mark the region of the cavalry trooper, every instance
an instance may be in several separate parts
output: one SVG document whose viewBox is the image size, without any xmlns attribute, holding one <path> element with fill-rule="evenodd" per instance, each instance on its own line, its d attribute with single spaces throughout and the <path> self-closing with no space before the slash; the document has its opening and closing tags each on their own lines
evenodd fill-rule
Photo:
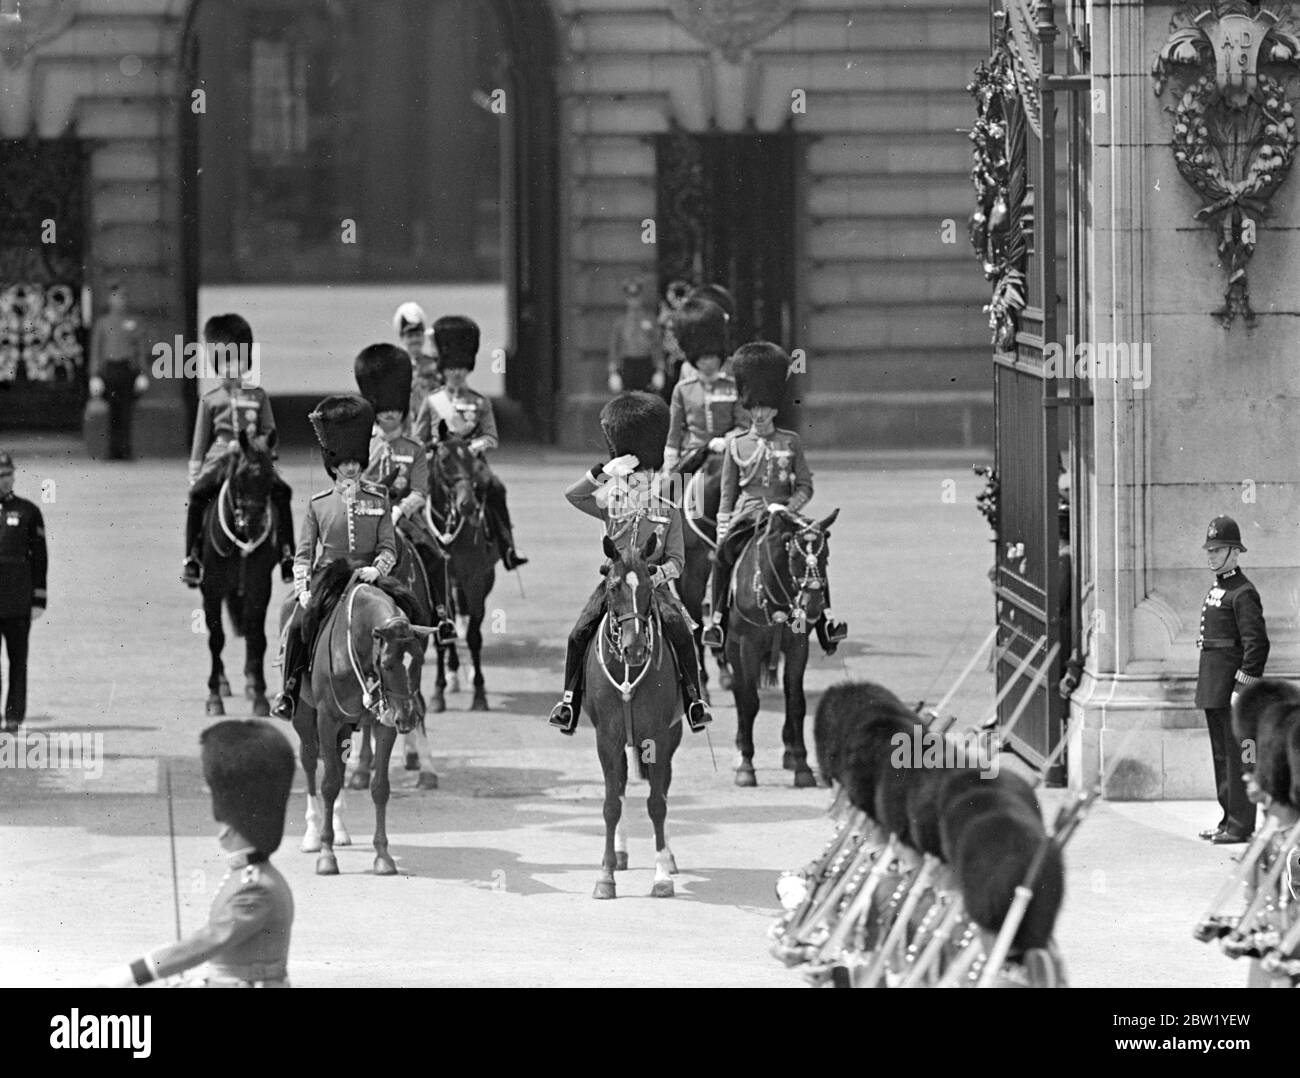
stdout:
<svg viewBox="0 0 1300 1078">
<path fill-rule="evenodd" d="M 717 528 L 718 541 L 711 589 L 712 601 L 710 621 L 702 635 L 704 645 L 716 650 L 723 647 L 725 618 L 730 602 L 730 574 L 736 560 L 764 513 L 797 513 L 813 496 L 812 477 L 798 433 L 774 427 L 774 419 L 784 397 L 790 361 L 783 349 L 769 342 L 754 342 L 737 349 L 731 364 L 742 406 L 751 414 L 749 431 L 727 438 L 723 456 L 721 495 Z M 833 619 L 828 591 L 823 615 L 816 626 L 823 649 L 830 655 L 847 635 L 847 626 Z"/>
<path fill-rule="evenodd" d="M 296 768 L 295 754 L 288 740 L 272 725 L 259 720 L 225 720 L 205 729 L 200 736 L 203 777 L 212 794 L 212 816 L 221 826 L 218 839 L 227 859 L 227 871 L 219 883 L 207 923 L 194 934 L 101 974 L 96 987 L 129 987 L 143 985 L 208 963 L 204 977 L 184 984 L 191 987 L 289 987 L 287 962 L 294 916 L 294 901 L 288 883 L 269 860 L 282 842 L 288 802 Z"/>
<path fill-rule="evenodd" d="M 735 380 L 722 369 L 727 352 L 728 317 L 721 307 L 708 299 L 692 297 L 681 306 L 674 324 L 674 335 L 690 368 L 683 366 L 683 377 L 673 388 L 670 409 L 670 425 L 664 459 L 666 470 L 674 471 L 682 457 L 707 444 L 711 456 L 719 455 L 724 451 L 726 434 L 739 433 L 749 426 L 749 418 L 740 404 Z"/>
<path fill-rule="evenodd" d="M 1245 843 L 1255 831 L 1256 807 L 1248 798 L 1243 775 L 1242 746 L 1232 732 L 1232 707 L 1240 690 L 1262 679 L 1270 647 L 1260 597 L 1253 583 L 1238 569 L 1238 554 L 1246 552 L 1237 523 L 1230 516 L 1217 516 L 1209 524 L 1203 546 L 1215 581 L 1203 601 L 1197 646 L 1201 653 L 1194 706 L 1204 709 L 1210 737 L 1217 795 L 1223 813 L 1219 824 L 1200 832 L 1200 837 L 1216 844 Z"/>
<path fill-rule="evenodd" d="M 309 417 L 318 438 L 326 471 L 334 481 L 334 486 L 315 495 L 309 503 L 293 565 L 294 583 L 298 604 L 284 630 L 282 664 L 285 685 L 271 712 L 277 718 L 292 719 L 299 680 L 314 644 L 315 631 L 328 611 L 319 607 L 312 593 L 324 575 L 337 561 L 359 571 L 361 581 L 371 583 L 390 573 L 396 563 L 396 540 L 387 490 L 359 477 L 370 462 L 370 441 L 375 419 L 373 408 L 364 398 L 348 395 L 325 398 Z"/>
<path fill-rule="evenodd" d="M 655 473 L 661 468 L 669 419 L 667 405 L 656 395 L 634 391 L 617 397 L 604 406 L 600 419 L 612 460 L 595 465 L 566 491 L 566 499 L 578 509 L 605 522 L 605 534 L 624 558 L 638 555 L 653 534 L 657 541 L 647 560 L 652 572 L 652 594 L 665 636 L 676 656 L 686 717 L 693 732 L 712 722 L 700 691 L 698 662 L 689 619 L 669 584 L 680 575 L 684 561 L 683 527 L 680 509 L 656 492 Z M 548 721 L 566 734 L 573 734 L 581 709 L 585 655 L 604 613 L 605 591 L 602 583 L 592 593 L 567 641 L 564 697 L 552 711 Z"/>
<path fill-rule="evenodd" d="M 428 488 L 428 463 L 423 447 L 403 432 L 408 423 L 413 371 L 407 356 L 400 348 L 389 344 L 374 344 L 364 349 L 355 359 L 354 374 L 360 392 L 375 411 L 376 427 L 369 449 L 370 461 L 361 478 L 386 487 L 392 506 L 393 523 L 413 545 L 425 568 L 438 621 L 437 639 L 443 643 L 455 638 L 455 627 L 447 616 L 445 559 L 422 519 Z"/>
<path fill-rule="evenodd" d="M 442 378 L 438 371 L 437 360 L 428 341 L 428 321 L 424 311 L 417 303 L 407 301 L 397 308 L 393 318 L 394 329 L 409 357 L 413 374 L 408 413 L 404 425 L 404 433 L 410 434 L 410 425 L 418 414 L 421 405 L 426 397 L 442 385 Z"/>
<path fill-rule="evenodd" d="M 203 327 L 208 356 L 222 383 L 199 399 L 189 463 L 189 493 L 185 533 L 185 552 L 181 581 L 191 588 L 201 585 L 201 531 L 204 512 L 221 487 L 227 459 L 240 451 L 239 436 L 240 432 L 269 452 L 274 450 L 278 436 L 269 396 L 260 386 L 246 383 L 252 361 L 253 333 L 247 321 L 235 313 L 211 317 Z M 273 470 L 271 496 L 276 518 L 274 541 L 279 552 L 282 577 L 287 584 L 292 578 L 293 536 L 290 486 Z"/>
<path fill-rule="evenodd" d="M 415 423 L 414 438 L 432 452 L 443 432 L 468 440 L 470 450 L 482 459 L 481 474 L 486 514 L 498 545 L 502 562 L 507 570 L 514 570 L 530 560 L 516 553 L 505 487 L 486 462 L 485 453 L 499 445 L 492 405 L 490 399 L 465 385 L 469 374 L 473 371 L 480 342 L 480 330 L 475 322 L 464 316 L 445 316 L 435 322 L 433 332 L 444 386 L 425 397 Z"/>
</svg>

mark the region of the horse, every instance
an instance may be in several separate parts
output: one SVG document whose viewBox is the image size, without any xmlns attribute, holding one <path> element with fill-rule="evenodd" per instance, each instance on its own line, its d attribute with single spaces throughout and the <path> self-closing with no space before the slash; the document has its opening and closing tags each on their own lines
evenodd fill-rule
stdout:
<svg viewBox="0 0 1300 1078">
<path fill-rule="evenodd" d="M 699 663 L 702 690 L 708 703 L 708 678 L 702 641 L 703 605 L 712 572 L 711 556 L 716 547 L 716 525 L 721 496 L 721 457 L 710 455 L 706 444 L 684 456 L 672 476 L 679 482 L 689 473 L 681 501 L 684 524 L 684 566 L 678 581 L 678 593 L 695 626 L 693 632 Z M 725 691 L 732 687 L 732 676 L 725 655 L 716 655 L 720 687 Z"/>
<path fill-rule="evenodd" d="M 220 489 L 205 511 L 202 527 L 202 575 L 201 592 L 211 658 L 206 715 L 225 715 L 222 697 L 232 695 L 221 657 L 226 640 L 222 620 L 223 600 L 229 613 L 235 635 L 246 638 L 245 695 L 252 703 L 253 714 L 264 718 L 270 714 L 263 664 L 267 641 L 265 623 L 277 554 L 272 537 L 278 528 L 270 498 L 274 462 L 269 448 L 261 439 L 250 439 L 242 429 L 239 435 L 240 453 L 229 457 Z M 282 522 L 285 532 L 291 531 L 292 523 Z"/>
<path fill-rule="evenodd" d="M 358 723 L 369 714 L 379 718 L 374 728 L 374 769 L 370 787 L 375 810 L 374 873 L 383 876 L 396 875 L 396 867 L 388 851 L 386 813 L 390 792 L 388 767 L 397 733 L 411 730 L 419 718 L 419 681 L 428 626 L 413 625 L 410 619 L 415 606 L 412 595 L 389 577 L 372 584 L 361 583 L 344 561 L 334 563 L 316 586 L 319 601 L 337 593 L 338 599 L 323 620 L 314 646 L 311 673 L 300 685 L 293 722 L 300 741 L 300 758 L 307 779 L 308 801 L 306 828 L 301 847 L 304 852 L 318 852 L 315 870 L 318 875 L 337 875 L 339 871 L 333 848 L 338 827 L 337 807 L 352 735 Z M 317 794 L 316 766 L 324 748 L 324 776 Z M 282 628 L 292 614 L 292 598 L 282 610 Z"/>
<path fill-rule="evenodd" d="M 793 785 L 798 788 L 813 787 L 817 782 L 808 763 L 803 729 L 806 712 L 803 678 L 808 658 L 808 630 L 820 618 L 825 606 L 826 569 L 829 556 L 829 529 L 839 514 L 837 509 L 819 523 L 787 512 L 767 514 L 737 559 L 733 572 L 732 600 L 725 632 L 725 649 L 733 674 L 732 691 L 737 712 L 735 785 L 750 788 L 757 784 L 752 760 L 754 720 L 760 708 L 759 687 L 775 685 L 782 658 L 785 707 L 783 768 L 794 772 Z"/>
<path fill-rule="evenodd" d="M 445 560 L 448 605 L 454 604 L 456 615 L 466 621 L 465 637 L 474 668 L 472 711 L 488 710 L 481 665 L 482 629 L 486 600 L 495 582 L 496 545 L 486 526 L 483 502 L 477 492 L 484 483 L 481 460 L 470 450 L 468 441 L 446 431 L 445 425 L 440 425 L 440 439 L 431 457 L 428 498 L 425 507 L 425 521 L 441 547 Z M 453 679 L 452 692 L 460 687 L 456 677 L 459 661 L 454 643 L 440 644 L 436 641 L 437 677 L 431 703 L 434 712 L 445 711 L 446 669 L 450 669 Z"/>
<path fill-rule="evenodd" d="M 606 612 L 586 653 L 584 711 L 596 728 L 598 753 L 605 779 L 604 819 L 606 828 L 605 850 L 593 898 L 616 898 L 614 871 L 627 868 L 627 849 L 621 821 L 630 769 L 635 765 L 641 778 L 649 782 L 648 812 L 654 828 L 657 855 L 651 897 L 672 897 L 677 866 L 666 838 L 667 795 L 672 775 L 672 758 L 682 739 L 681 710 L 676 667 L 661 627 L 652 596 L 651 571 L 644 561 L 653 551 L 657 536 L 651 536 L 639 556 L 623 561 L 607 536 L 603 545 L 611 564 L 605 575 Z"/>
<path fill-rule="evenodd" d="M 420 625 L 432 624 L 434 617 L 434 600 L 428 577 L 428 570 L 410 538 L 399 528 L 397 532 L 398 559 L 390 575 L 413 595 L 414 601 L 413 616 Z M 426 706 L 422 694 L 417 694 L 418 719 L 414 728 L 404 736 L 406 770 L 419 772 L 416 788 L 424 790 L 438 789 L 439 781 L 434 768 L 425 725 Z M 347 782 L 348 789 L 363 790 L 370 787 L 373 767 L 372 721 L 368 715 L 360 721 L 357 737 L 353 741 L 356 765 Z"/>
</svg>

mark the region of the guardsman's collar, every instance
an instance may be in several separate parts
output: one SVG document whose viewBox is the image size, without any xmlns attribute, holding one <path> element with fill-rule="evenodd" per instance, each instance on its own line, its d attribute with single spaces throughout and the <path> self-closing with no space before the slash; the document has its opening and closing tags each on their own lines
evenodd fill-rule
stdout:
<svg viewBox="0 0 1300 1078">
<path fill-rule="evenodd" d="M 247 847 L 234 851 L 227 852 L 228 867 L 232 869 L 241 868 L 251 864 L 259 864 L 268 861 L 268 856 L 252 847 Z"/>
</svg>

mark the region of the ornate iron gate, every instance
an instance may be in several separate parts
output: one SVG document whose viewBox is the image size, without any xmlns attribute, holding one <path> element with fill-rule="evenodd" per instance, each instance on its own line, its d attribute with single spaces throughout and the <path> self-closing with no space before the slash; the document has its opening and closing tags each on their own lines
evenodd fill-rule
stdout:
<svg viewBox="0 0 1300 1078">
<path fill-rule="evenodd" d="M 83 310 L 85 149 L 79 139 L 0 141 L 0 427 L 77 428 L 85 401 L 87 330 Z"/>
</svg>

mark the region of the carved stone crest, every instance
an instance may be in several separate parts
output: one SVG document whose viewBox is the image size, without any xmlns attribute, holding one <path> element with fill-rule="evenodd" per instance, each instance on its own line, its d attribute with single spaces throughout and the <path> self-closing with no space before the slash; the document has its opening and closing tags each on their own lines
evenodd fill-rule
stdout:
<svg viewBox="0 0 1300 1078">
<path fill-rule="evenodd" d="M 746 49 L 771 34 L 789 18 L 796 6 L 796 0 L 670 0 L 669 6 L 674 19 L 692 35 L 719 51 L 729 63 L 738 63 Z"/>
<path fill-rule="evenodd" d="M 0 0 L 0 63 L 11 68 L 17 68 L 27 53 L 41 43 L 56 37 L 69 27 L 76 14 L 76 0 Z"/>
<path fill-rule="evenodd" d="M 1218 251 L 1229 277 L 1224 306 L 1214 313 L 1228 327 L 1239 314 L 1248 325 L 1255 319 L 1249 300 L 1246 266 L 1256 246 L 1258 221 L 1271 213 L 1269 202 L 1288 176 L 1297 150 L 1294 80 L 1300 65 L 1300 23 L 1286 4 L 1255 5 L 1244 0 L 1218 0 L 1182 6 L 1173 15 L 1169 37 L 1153 64 L 1156 96 L 1172 81 L 1181 95 L 1167 110 L 1173 117 L 1172 147 L 1178 171 L 1205 201 L 1193 218 L 1207 224 L 1218 238 Z"/>
</svg>

